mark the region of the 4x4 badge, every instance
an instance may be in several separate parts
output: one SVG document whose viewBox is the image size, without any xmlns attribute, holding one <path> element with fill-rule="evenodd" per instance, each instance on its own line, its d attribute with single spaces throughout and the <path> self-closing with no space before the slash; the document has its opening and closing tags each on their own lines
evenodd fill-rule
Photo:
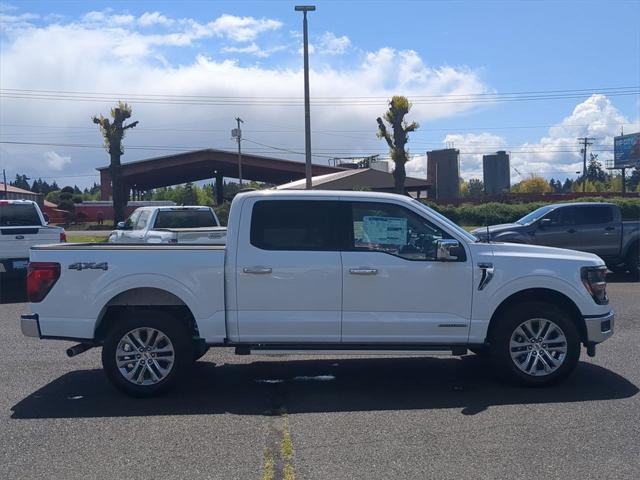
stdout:
<svg viewBox="0 0 640 480">
<path fill-rule="evenodd" d="M 98 262 L 100 263 L 92 262 L 77 262 L 72 264 L 68 268 L 72 270 L 77 270 L 79 271 L 87 269 L 108 270 L 108 262 Z"/>
</svg>

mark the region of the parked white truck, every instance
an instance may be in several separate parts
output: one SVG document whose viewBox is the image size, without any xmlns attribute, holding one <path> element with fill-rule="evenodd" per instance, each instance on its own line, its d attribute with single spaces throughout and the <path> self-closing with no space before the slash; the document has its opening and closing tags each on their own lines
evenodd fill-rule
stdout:
<svg viewBox="0 0 640 480">
<path fill-rule="evenodd" d="M 39 244 L 48 244 L 66 241 L 66 234 L 63 228 L 47 225 L 47 220 L 41 211 L 37 203 L 29 200 L 0 200 L 0 281 L 15 281 L 20 279 L 23 281 L 26 274 L 30 247 Z"/>
<path fill-rule="evenodd" d="M 483 242 L 416 200 L 396 195 L 365 192 L 296 192 L 266 191 L 239 194 L 231 206 L 226 247 L 203 245 L 143 245 L 73 244 L 32 247 L 27 284 L 31 313 L 21 317 L 23 334 L 44 339 L 67 339 L 82 342 L 67 351 L 71 356 L 101 345 L 104 371 L 115 386 L 134 396 L 151 396 L 171 386 L 208 347 L 234 346 L 238 354 L 277 352 L 391 352 L 395 354 L 440 351 L 463 355 L 469 350 L 489 354 L 499 369 L 511 378 L 529 385 L 544 385 L 563 379 L 576 367 L 583 343 L 592 357 L 597 344 L 612 336 L 615 318 L 606 294 L 604 261 L 592 254 L 540 246 Z"/>
<path fill-rule="evenodd" d="M 150 206 L 137 208 L 126 221 L 118 223 L 117 229 L 111 232 L 108 238 L 108 243 L 203 243 L 219 245 L 224 245 L 226 238 L 226 228 L 220 226 L 220 222 L 212 208 L 204 206 Z"/>
</svg>

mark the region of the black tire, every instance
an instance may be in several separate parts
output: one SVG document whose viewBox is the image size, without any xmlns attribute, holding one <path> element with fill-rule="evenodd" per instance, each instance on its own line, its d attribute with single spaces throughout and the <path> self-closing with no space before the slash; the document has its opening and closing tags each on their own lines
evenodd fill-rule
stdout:
<svg viewBox="0 0 640 480">
<path fill-rule="evenodd" d="M 640 279 L 640 243 L 631 247 L 627 255 L 625 263 L 627 269 L 634 279 Z"/>
<path fill-rule="evenodd" d="M 552 304 L 544 302 L 526 302 L 510 309 L 497 319 L 497 323 L 493 329 L 490 341 L 492 359 L 497 370 L 507 379 L 523 385 L 536 387 L 549 385 L 559 382 L 572 373 L 577 365 L 580 354 L 580 337 L 576 326 L 571 316 L 561 309 Z M 536 350 L 536 345 L 547 346 L 546 343 L 533 343 L 530 348 L 528 343 L 523 343 L 517 350 L 524 349 L 518 359 L 529 365 L 533 365 L 535 371 L 538 375 L 528 373 L 519 368 L 511 354 L 510 343 L 512 338 L 519 326 L 525 322 L 532 320 L 543 329 L 544 324 L 534 319 L 550 320 L 558 327 L 566 340 L 566 351 L 561 361 L 547 357 L 548 353 L 540 355 L 540 359 L 536 358 L 540 349 L 534 354 L 532 350 Z M 543 363 L 554 364 L 559 364 L 556 369 L 545 374 L 539 370 L 546 370 Z M 560 346 L 559 342 L 550 344 Z M 530 350 L 532 355 L 527 356 Z M 550 334 L 556 334 L 557 330 Z"/>
<path fill-rule="evenodd" d="M 192 341 L 186 327 L 178 320 L 165 312 L 153 310 L 131 311 L 117 321 L 114 326 L 105 337 L 102 353 L 102 360 L 103 368 L 110 382 L 118 389 L 133 397 L 151 397 L 166 391 L 175 385 L 192 363 L 193 359 Z M 143 350 L 139 356 L 137 350 L 130 350 L 132 354 L 118 357 L 126 360 L 131 358 L 131 362 L 119 369 L 116 360 L 116 351 L 120 342 L 127 348 L 126 344 L 133 345 L 134 340 L 130 337 L 124 338 L 128 333 L 139 328 L 147 328 L 156 330 L 165 336 L 169 343 L 164 340 L 159 340 L 157 348 L 158 353 L 144 351 L 144 346 L 139 346 Z M 142 372 L 142 383 L 138 384 L 124 377 L 127 370 L 135 377 L 137 372 Z M 145 360 L 139 358 L 145 354 L 145 358 L 153 354 L 155 358 L 147 361 L 155 361 L 154 366 L 146 367 L 139 364 Z M 166 368 L 168 370 L 163 376 L 158 367 Z M 145 341 L 144 333 L 140 333 L 139 338 Z M 173 354 L 169 355 L 166 350 L 172 350 Z M 152 338 L 148 343 L 154 343 Z"/>
</svg>

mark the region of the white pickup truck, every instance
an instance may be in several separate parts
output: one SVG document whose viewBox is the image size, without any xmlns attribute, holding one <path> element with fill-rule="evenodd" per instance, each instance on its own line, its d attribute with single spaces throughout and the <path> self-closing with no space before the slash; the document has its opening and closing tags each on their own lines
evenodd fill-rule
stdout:
<svg viewBox="0 0 640 480">
<path fill-rule="evenodd" d="M 47 221 L 37 204 L 29 200 L 0 200 L 0 281 L 5 281 L 21 279 L 23 282 L 26 274 L 30 247 L 39 244 L 48 244 L 67 241 L 64 229 L 60 227 L 48 226 Z"/>
<path fill-rule="evenodd" d="M 461 356 L 469 350 L 488 355 L 507 376 L 528 385 L 544 385 L 563 379 L 576 367 L 583 343 L 589 355 L 595 355 L 595 345 L 613 335 L 614 315 L 607 298 L 604 261 L 592 254 L 541 246 L 482 242 L 444 217 L 415 200 L 403 196 L 366 192 L 292 192 L 266 191 L 238 194 L 231 205 L 226 247 L 205 245 L 143 245 L 73 244 L 32 247 L 27 284 L 31 313 L 21 316 L 23 334 L 44 339 L 70 339 L 82 342 L 66 351 L 71 356 L 101 345 L 104 371 L 115 386 L 134 396 L 150 396 L 168 388 L 209 347 L 236 347 L 237 354 L 347 352 L 387 353 L 448 352 Z"/>
<path fill-rule="evenodd" d="M 108 243 L 203 243 L 219 245 L 224 245 L 226 238 L 226 228 L 220 226 L 220 222 L 212 208 L 204 206 L 151 206 L 137 208 L 125 222 L 119 222 L 116 229 L 108 237 Z"/>
</svg>

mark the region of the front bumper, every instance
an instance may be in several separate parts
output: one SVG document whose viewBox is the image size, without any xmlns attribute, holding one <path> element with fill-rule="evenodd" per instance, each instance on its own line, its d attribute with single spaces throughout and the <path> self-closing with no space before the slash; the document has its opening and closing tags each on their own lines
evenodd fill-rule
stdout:
<svg viewBox="0 0 640 480">
<path fill-rule="evenodd" d="M 614 331 L 614 327 L 615 313 L 612 311 L 604 315 L 594 316 L 584 316 L 587 333 L 587 343 L 595 344 L 596 343 L 600 343 L 611 337 Z"/>
<path fill-rule="evenodd" d="M 39 323 L 39 319 L 38 314 L 22 314 L 21 317 L 21 330 L 24 336 L 31 337 L 41 338 Z"/>
</svg>

